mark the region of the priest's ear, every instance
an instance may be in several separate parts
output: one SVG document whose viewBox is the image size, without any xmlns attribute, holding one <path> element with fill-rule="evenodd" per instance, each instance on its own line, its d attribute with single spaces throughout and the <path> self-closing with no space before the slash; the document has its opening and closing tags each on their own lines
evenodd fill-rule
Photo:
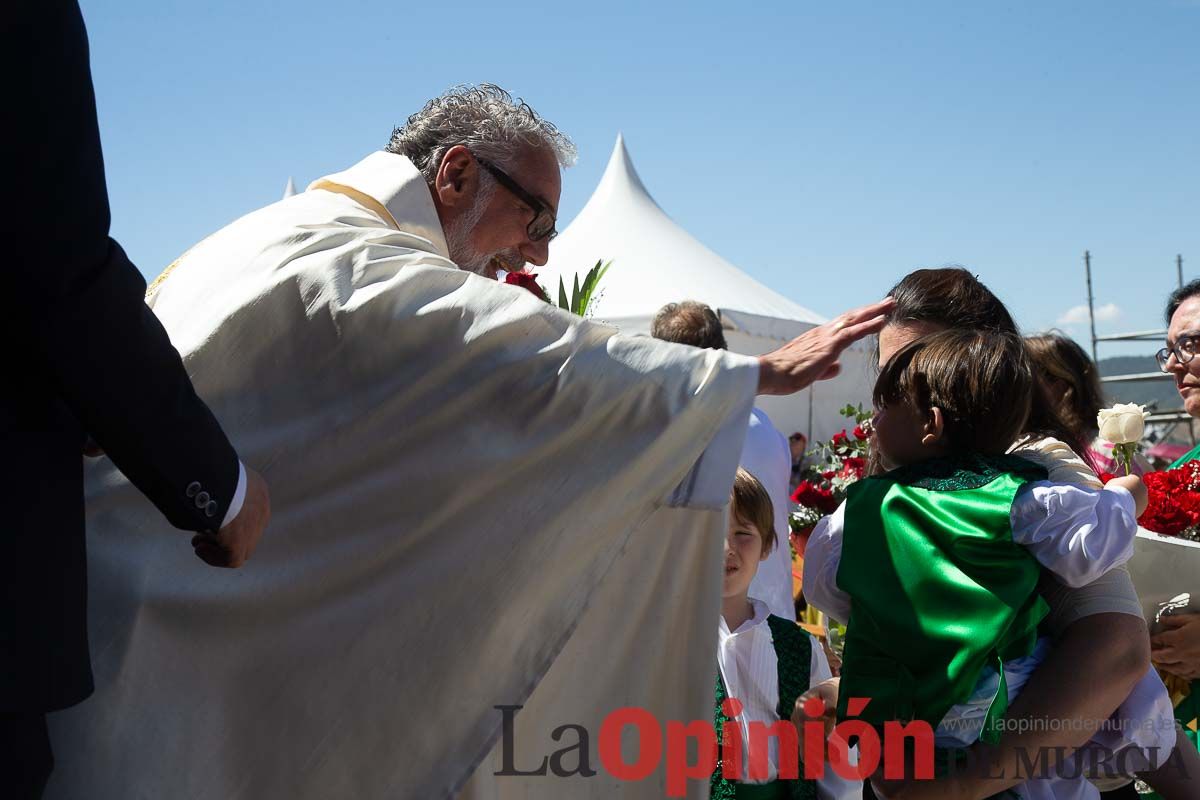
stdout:
<svg viewBox="0 0 1200 800">
<path fill-rule="evenodd" d="M 457 144 L 445 152 L 433 183 L 433 193 L 439 206 L 449 208 L 460 206 L 468 207 L 479 185 L 479 165 L 467 147 Z"/>
<path fill-rule="evenodd" d="M 923 428 L 921 442 L 925 446 L 934 446 L 942 444 L 945 431 L 945 422 L 942 408 L 932 405 L 927 411 Z"/>
</svg>

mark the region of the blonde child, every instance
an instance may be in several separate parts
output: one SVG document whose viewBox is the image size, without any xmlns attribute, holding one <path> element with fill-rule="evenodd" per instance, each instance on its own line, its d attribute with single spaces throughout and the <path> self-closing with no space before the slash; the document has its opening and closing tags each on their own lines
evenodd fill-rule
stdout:
<svg viewBox="0 0 1200 800">
<path fill-rule="evenodd" d="M 824 777 L 816 781 L 803 780 L 803 766 L 797 780 L 779 779 L 780 743 L 777 737 L 767 738 L 767 774 L 751 776 L 749 723 L 759 722 L 769 726 L 782 720 L 792 720 L 796 697 L 832 675 L 819 642 L 792 621 L 770 614 L 763 600 L 749 596 L 749 588 L 760 564 L 780 542 L 774 529 L 772 501 L 760 482 L 746 470 L 738 469 L 731 498 L 722 587 L 722 610 L 719 627 L 717 695 L 714 716 L 719 736 L 727 721 L 741 728 L 741 779 L 730 781 L 724 773 L 731 756 L 722 749 L 711 782 L 712 800 L 795 800 L 799 798 L 819 798 L 823 800 L 858 800 L 862 792 L 862 782 L 843 780 L 826 769 Z M 730 721 L 721 711 L 726 698 L 737 699 L 743 710 Z"/>
</svg>

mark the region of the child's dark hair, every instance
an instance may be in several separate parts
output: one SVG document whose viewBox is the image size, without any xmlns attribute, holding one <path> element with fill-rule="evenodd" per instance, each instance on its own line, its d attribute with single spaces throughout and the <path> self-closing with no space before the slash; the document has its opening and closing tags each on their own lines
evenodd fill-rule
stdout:
<svg viewBox="0 0 1200 800">
<path fill-rule="evenodd" d="M 771 552 L 777 544 L 777 538 L 774 523 L 774 514 L 773 505 L 769 495 L 759 480 L 744 468 L 739 467 L 736 473 L 732 495 L 730 512 L 734 519 L 743 523 L 753 524 L 758 530 L 762 539 L 764 554 Z"/>
<path fill-rule="evenodd" d="M 874 387 L 873 400 L 877 408 L 907 402 L 923 413 L 936 406 L 942 410 L 944 422 L 944 440 L 951 453 L 1004 454 L 1024 433 L 1030 412 L 1034 381 L 1030 362 L 1022 339 L 1014 333 L 992 330 L 947 330 L 921 337 L 895 353 L 883 368 Z"/>
</svg>

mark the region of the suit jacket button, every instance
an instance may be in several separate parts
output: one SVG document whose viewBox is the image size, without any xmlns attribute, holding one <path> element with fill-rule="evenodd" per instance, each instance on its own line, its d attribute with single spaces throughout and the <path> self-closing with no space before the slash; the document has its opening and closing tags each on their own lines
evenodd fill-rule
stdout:
<svg viewBox="0 0 1200 800">
<path fill-rule="evenodd" d="M 202 509 L 204 508 L 210 500 L 210 496 L 206 491 L 201 491 L 195 497 L 195 504 L 197 508 Z"/>
<path fill-rule="evenodd" d="M 188 485 L 185 491 L 186 496 L 190 499 L 196 496 L 200 492 L 202 487 L 200 483 L 196 481 L 194 481 Z"/>
<path fill-rule="evenodd" d="M 214 500 L 210 500 L 206 505 L 204 509 L 205 515 L 210 518 L 214 517 L 218 509 L 218 503 Z"/>
</svg>

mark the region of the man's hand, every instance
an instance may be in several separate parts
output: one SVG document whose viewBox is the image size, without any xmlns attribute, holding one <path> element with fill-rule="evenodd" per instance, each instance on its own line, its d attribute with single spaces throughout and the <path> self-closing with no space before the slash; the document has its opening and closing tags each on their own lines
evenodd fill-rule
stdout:
<svg viewBox="0 0 1200 800">
<path fill-rule="evenodd" d="M 1154 664 L 1179 677 L 1190 680 L 1200 678 L 1200 614 L 1191 613 L 1164 616 L 1161 620 L 1163 631 L 1151 637 L 1151 657 Z"/>
<path fill-rule="evenodd" d="M 846 312 L 829 322 L 811 329 L 777 350 L 759 357 L 760 369 L 758 395 L 785 395 L 797 392 L 817 381 L 834 377 L 841 370 L 837 358 L 852 343 L 883 328 L 886 320 L 886 313 L 895 305 L 891 297 L 877 303 Z"/>
<path fill-rule="evenodd" d="M 262 534 L 270 519 L 270 502 L 267 484 L 260 474 L 246 467 L 246 493 L 242 508 L 235 518 L 218 531 L 216 535 L 198 534 L 192 538 L 192 545 L 197 556 L 211 566 L 236 568 L 242 566 L 252 555 Z"/>
</svg>

